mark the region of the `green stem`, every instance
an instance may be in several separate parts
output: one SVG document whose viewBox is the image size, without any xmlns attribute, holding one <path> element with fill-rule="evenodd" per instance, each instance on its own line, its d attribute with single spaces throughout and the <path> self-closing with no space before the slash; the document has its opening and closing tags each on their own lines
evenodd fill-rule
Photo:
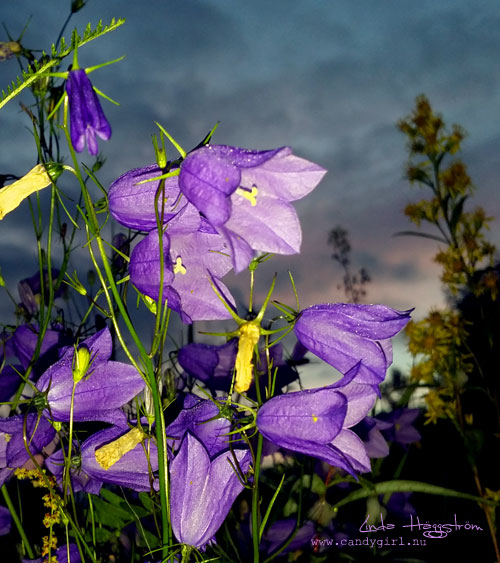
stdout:
<svg viewBox="0 0 500 563">
<path fill-rule="evenodd" d="M 27 552 L 30 559 L 34 559 L 35 555 L 31 547 L 23 527 L 8 493 L 5 483 L 2 487 L 2 493 L 7 506 L 13 519 L 17 529 L 20 535 Z"/>
<path fill-rule="evenodd" d="M 263 437 L 259 432 L 257 440 L 257 446 L 255 458 L 254 475 L 254 480 L 252 494 L 252 535 L 254 556 L 253 561 L 255 563 L 259 563 L 259 547 L 260 541 L 259 541 L 260 519 L 261 521 L 260 512 L 259 485 L 260 467 L 263 444 Z"/>
<path fill-rule="evenodd" d="M 106 252 L 105 246 L 100 234 L 100 229 L 95 210 L 86 186 L 82 178 L 77 159 L 71 142 L 66 119 L 64 130 L 66 135 L 73 162 L 82 191 L 87 212 L 86 220 L 97 244 L 111 292 L 125 324 L 139 352 L 146 374 L 146 379 L 152 392 L 156 424 L 155 428 L 158 453 L 158 458 L 161 513 L 162 521 L 162 557 L 166 558 L 168 554 L 168 547 L 171 542 L 171 530 L 169 518 L 169 503 L 167 479 L 168 479 L 167 452 L 165 445 L 165 431 L 161 401 L 158 391 L 153 363 L 139 337 L 134 327 L 119 293 Z M 107 288 L 104 284 L 103 288 L 107 294 Z M 109 310 L 113 311 L 112 305 Z M 89 248 L 91 243 L 89 238 Z"/>
</svg>

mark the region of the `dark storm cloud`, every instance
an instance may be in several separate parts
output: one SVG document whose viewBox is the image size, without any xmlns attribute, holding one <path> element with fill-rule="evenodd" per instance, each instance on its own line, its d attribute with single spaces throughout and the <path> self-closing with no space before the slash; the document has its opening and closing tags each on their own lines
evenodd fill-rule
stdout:
<svg viewBox="0 0 500 563">
<path fill-rule="evenodd" d="M 428 305 L 442 301 L 437 267 L 431 262 L 436 246 L 423 240 L 393 238 L 395 232 L 411 228 L 402 211 L 407 203 L 422 197 L 404 181 L 405 140 L 394 124 L 411 111 L 416 95 L 424 91 L 449 124 L 459 121 L 469 132 L 464 155 L 479 187 L 478 202 L 488 203 L 488 212 L 500 214 L 500 197 L 497 190 L 498 116 L 500 109 L 500 9 L 496 0 L 474 3 L 467 0 L 448 2 L 401 0 L 315 1 L 261 0 L 233 2 L 181 0 L 156 2 L 92 2 L 70 22 L 82 29 L 88 21 L 124 16 L 128 22 L 114 33 L 81 49 L 81 63 L 88 66 L 126 54 L 125 61 L 91 74 L 96 85 L 122 105 L 118 108 L 102 102 L 113 127 L 113 138 L 102 148 L 108 160 L 101 177 L 105 185 L 131 168 L 152 163 L 151 137 L 156 119 L 187 149 L 196 144 L 217 121 L 222 121 L 214 141 L 260 149 L 290 144 L 297 154 L 321 164 L 330 171 L 315 192 L 297 206 L 304 224 L 303 256 L 277 259 L 262 275 L 263 293 L 275 269 L 290 267 L 301 290 L 305 306 L 317 300 L 334 300 L 343 297 L 336 288 L 341 276 L 331 259 L 327 240 L 328 230 L 339 224 L 349 230 L 356 263 L 369 263 L 374 280 L 369 289 L 370 301 L 386 299 L 389 305 L 408 306 L 408 293 Z M 49 46 L 64 18 L 59 1 L 6 5 L 1 16 L 15 35 L 32 12 L 33 18 L 25 38 L 27 46 Z M 20 127 L 21 117 L 16 100 L 0 112 L 1 129 L 8 132 L 8 141 L 0 144 L 0 169 L 22 174 L 33 164 L 34 144 L 29 131 Z M 7 226 L 8 234 L 3 234 L 0 251 L 4 272 L 13 255 L 2 249 L 7 242 L 32 254 L 28 235 Z M 14 60 L 0 64 L 0 80 L 4 84 L 18 72 Z M 290 286 L 285 274 L 276 291 L 290 298 Z M 238 279 L 238 291 L 247 292 L 247 280 Z M 499 228 L 493 227 L 492 236 L 498 238 Z"/>
</svg>

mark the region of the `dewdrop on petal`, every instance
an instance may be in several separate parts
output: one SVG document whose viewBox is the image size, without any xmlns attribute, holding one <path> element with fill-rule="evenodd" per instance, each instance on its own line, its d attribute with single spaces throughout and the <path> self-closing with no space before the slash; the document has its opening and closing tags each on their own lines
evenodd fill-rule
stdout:
<svg viewBox="0 0 500 563">
<path fill-rule="evenodd" d="M 239 393 L 245 392 L 249 389 L 252 382 L 253 372 L 253 364 L 252 362 L 254 349 L 260 337 L 260 327 L 250 322 L 241 326 L 239 330 L 240 335 L 239 337 L 238 350 L 235 363 L 236 378 L 234 390 Z"/>
<path fill-rule="evenodd" d="M 45 168 L 42 164 L 38 164 L 33 168 L 23 177 L 11 184 L 0 189 L 0 221 L 6 215 L 18 207 L 22 201 L 35 192 L 40 190 L 50 185 L 51 180 Z"/>
<path fill-rule="evenodd" d="M 114 441 L 101 447 L 95 451 L 95 458 L 98 464 L 105 470 L 107 470 L 120 460 L 124 455 L 134 449 L 137 445 L 143 441 L 146 436 L 142 429 L 135 427 L 134 428 Z"/>
</svg>

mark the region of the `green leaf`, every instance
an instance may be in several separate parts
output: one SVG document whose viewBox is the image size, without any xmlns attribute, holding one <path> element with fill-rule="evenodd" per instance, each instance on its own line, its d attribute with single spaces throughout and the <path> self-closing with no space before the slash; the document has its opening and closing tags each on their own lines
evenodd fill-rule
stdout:
<svg viewBox="0 0 500 563">
<path fill-rule="evenodd" d="M 376 496 L 388 493 L 403 492 L 416 492 L 440 496 L 460 498 L 460 499 L 497 506 L 499 503 L 468 494 L 438 486 L 422 482 L 403 480 L 394 480 L 374 484 L 370 487 L 365 487 L 351 493 L 334 505 L 335 509 L 352 502 L 371 496 Z"/>
<path fill-rule="evenodd" d="M 463 206 L 465 202 L 469 195 L 464 195 L 466 196 L 461 197 L 453 208 L 450 220 L 449 228 L 451 233 L 454 233 L 459 220 L 462 214 Z"/>
<path fill-rule="evenodd" d="M 401 231 L 394 233 L 393 236 L 414 236 L 424 238 L 426 238 L 437 241 L 444 244 L 448 244 L 448 242 L 442 237 L 438 237 L 440 236 L 430 234 L 418 232 L 419 231 Z"/>
<path fill-rule="evenodd" d="M 96 496 L 93 500 L 94 505 L 95 519 L 102 525 L 112 528 L 116 530 L 120 530 L 134 520 L 133 515 L 128 511 L 112 503 L 107 502 Z"/>
</svg>

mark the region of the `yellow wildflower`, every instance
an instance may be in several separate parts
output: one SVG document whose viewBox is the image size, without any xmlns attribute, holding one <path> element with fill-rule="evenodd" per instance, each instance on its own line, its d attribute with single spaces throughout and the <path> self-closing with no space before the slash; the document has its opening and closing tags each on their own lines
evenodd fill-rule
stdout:
<svg viewBox="0 0 500 563">
<path fill-rule="evenodd" d="M 50 185 L 51 180 L 45 168 L 42 164 L 38 164 L 33 168 L 23 177 L 11 184 L 0 189 L 0 221 L 6 215 L 18 207 L 22 201 L 35 192 L 40 190 Z"/>
<path fill-rule="evenodd" d="M 236 376 L 235 387 L 235 391 L 239 393 L 245 392 L 249 389 L 252 382 L 253 374 L 253 364 L 252 362 L 254 349 L 260 337 L 260 327 L 250 322 L 241 326 L 239 330 L 240 335 L 239 337 L 238 350 L 235 365 Z"/>
</svg>

